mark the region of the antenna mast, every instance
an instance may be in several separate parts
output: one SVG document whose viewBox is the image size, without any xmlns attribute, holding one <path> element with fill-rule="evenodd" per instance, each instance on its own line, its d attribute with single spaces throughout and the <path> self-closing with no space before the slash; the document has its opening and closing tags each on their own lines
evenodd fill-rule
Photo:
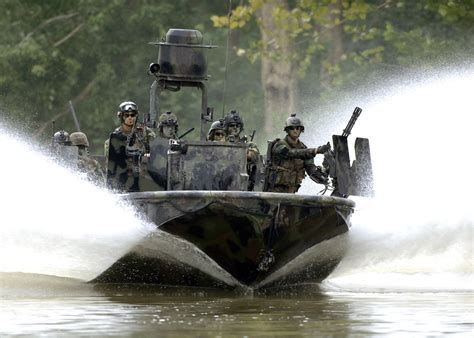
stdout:
<svg viewBox="0 0 474 338">
<path fill-rule="evenodd" d="M 225 67 L 224 78 L 223 96 L 222 100 L 223 104 L 222 113 L 222 117 L 224 117 L 225 113 L 225 103 L 226 93 L 227 73 L 228 62 L 229 46 L 229 41 L 231 28 L 230 26 L 231 22 L 232 8 L 232 0 L 229 0 L 228 24 L 227 40 L 226 47 Z"/>
</svg>

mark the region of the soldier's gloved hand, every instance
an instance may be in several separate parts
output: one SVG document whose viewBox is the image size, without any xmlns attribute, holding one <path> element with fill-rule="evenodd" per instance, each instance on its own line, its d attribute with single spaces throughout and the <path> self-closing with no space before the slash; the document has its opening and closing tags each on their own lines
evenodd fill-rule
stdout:
<svg viewBox="0 0 474 338">
<path fill-rule="evenodd" d="M 323 154 L 330 150 L 331 150 L 331 146 L 329 142 L 327 144 L 320 146 L 317 148 L 317 152 L 315 153 Z"/>
</svg>

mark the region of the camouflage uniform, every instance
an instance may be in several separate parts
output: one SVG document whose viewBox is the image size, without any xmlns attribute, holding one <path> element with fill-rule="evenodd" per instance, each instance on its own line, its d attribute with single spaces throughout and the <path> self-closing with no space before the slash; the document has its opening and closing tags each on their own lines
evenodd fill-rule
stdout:
<svg viewBox="0 0 474 338">
<path fill-rule="evenodd" d="M 271 148 L 271 164 L 268 173 L 270 177 L 266 177 L 268 184 L 266 190 L 270 192 L 293 193 L 297 192 L 303 180 L 307 174 L 319 183 L 326 183 L 321 181 L 321 169 L 314 164 L 314 157 L 319 153 L 323 153 L 328 150 L 329 145 L 325 145 L 317 148 L 307 148 L 299 139 L 299 135 L 296 139 L 292 139 L 289 135 L 290 131 L 295 128 L 299 128 L 300 132 L 304 132 L 304 127 L 300 119 L 296 117 L 296 114 L 292 114 L 287 120 L 284 130 L 289 134 L 283 139 L 275 139 Z"/>
<path fill-rule="evenodd" d="M 246 136 L 242 137 L 238 134 L 244 130 L 244 124 L 242 119 L 239 115 L 239 112 L 232 110 L 227 115 L 224 120 L 224 124 L 226 129 L 227 134 L 226 139 L 227 142 L 236 143 L 245 143 L 247 146 L 247 173 L 249 176 L 249 190 L 253 190 L 256 178 L 255 178 L 257 167 L 258 162 L 260 159 L 260 153 L 258 148 L 256 144 L 252 142 L 249 142 Z M 239 125 L 240 131 L 233 134 L 229 127 L 233 124 Z"/>
<path fill-rule="evenodd" d="M 299 140 L 295 143 L 292 142 L 288 136 L 283 139 L 276 141 L 272 150 L 272 162 L 275 175 L 271 192 L 278 192 L 293 193 L 297 192 L 306 174 L 310 175 L 316 172 L 317 168 L 314 162 L 315 153 L 313 149 L 309 149 Z"/>
<path fill-rule="evenodd" d="M 138 110 L 135 103 L 127 101 L 122 103 L 119 107 L 118 117 L 121 119 L 122 125 L 111 134 L 108 145 L 107 158 L 107 173 L 106 182 L 108 188 L 124 192 L 140 191 L 139 182 L 140 176 L 144 175 L 146 171 L 146 163 L 148 159 L 150 151 L 150 143 L 156 134 L 149 128 L 143 125 L 137 124 L 138 116 Z M 130 132 L 126 132 L 124 126 L 124 120 L 123 115 L 127 112 L 134 112 L 136 117 L 135 124 Z"/>
<path fill-rule="evenodd" d="M 101 168 L 98 162 L 94 159 L 90 157 L 88 153 L 82 153 L 79 151 L 78 171 L 85 173 L 87 175 L 88 179 L 96 183 L 103 184 L 105 180 L 105 177 Z"/>
<path fill-rule="evenodd" d="M 178 126 L 178 120 L 175 114 L 171 112 L 167 112 L 160 115 L 158 127 L 159 129 L 159 137 L 156 137 L 151 144 L 153 151 L 150 155 L 148 166 L 148 172 L 150 176 L 157 185 L 157 190 L 166 190 L 167 186 L 167 166 L 168 160 L 169 140 L 177 138 Z M 175 127 L 171 135 L 165 135 L 164 130 L 165 127 Z"/>
<path fill-rule="evenodd" d="M 79 171 L 87 175 L 88 179 L 96 183 L 103 183 L 105 181 L 105 177 L 99 164 L 96 160 L 90 157 L 88 149 L 89 147 L 89 143 L 87 137 L 84 133 L 80 132 L 75 132 L 70 135 L 71 145 L 78 147 L 78 160 L 77 167 Z"/>
</svg>

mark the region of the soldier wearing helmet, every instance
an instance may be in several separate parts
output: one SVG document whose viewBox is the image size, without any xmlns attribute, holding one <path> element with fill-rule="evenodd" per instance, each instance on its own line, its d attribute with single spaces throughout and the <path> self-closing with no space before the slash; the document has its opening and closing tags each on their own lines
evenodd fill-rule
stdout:
<svg viewBox="0 0 474 338">
<path fill-rule="evenodd" d="M 57 160 L 69 166 L 73 166 L 77 161 L 78 153 L 77 155 L 77 150 L 72 147 L 70 147 L 71 145 L 70 137 L 69 133 L 63 130 L 58 130 L 60 131 L 55 132 L 52 139 L 52 143 L 50 148 L 51 154 L 55 160 Z"/>
<path fill-rule="evenodd" d="M 246 141 L 240 138 L 240 134 L 244 129 L 244 124 L 242 119 L 237 111 L 233 110 L 228 113 L 224 119 L 225 130 L 227 135 L 226 137 L 226 141 L 233 143 L 245 142 Z"/>
<path fill-rule="evenodd" d="M 106 179 L 108 187 L 115 190 L 129 192 L 140 190 L 139 181 L 145 170 L 144 162 L 146 162 L 150 154 L 150 143 L 155 136 L 155 133 L 145 125 L 138 123 L 138 107 L 133 101 L 124 101 L 119 105 L 119 109 L 117 115 L 120 120 L 121 124 L 110 136 L 108 143 L 106 140 L 105 149 L 107 160 L 107 172 Z"/>
<path fill-rule="evenodd" d="M 322 171 L 322 169 L 314 164 L 314 157 L 318 154 L 322 154 L 331 149 L 329 144 L 314 148 L 308 148 L 298 139 L 303 131 L 304 133 L 304 125 L 301 120 L 295 114 L 291 114 L 286 121 L 284 130 L 287 134 L 284 139 L 277 139 L 269 143 L 267 158 L 268 165 L 264 190 L 271 192 L 278 192 L 293 193 L 297 192 L 304 178 L 307 174 L 318 183 L 327 184 L 327 178 Z"/>
<path fill-rule="evenodd" d="M 207 140 L 211 141 L 220 142 L 225 142 L 226 140 L 226 127 L 224 123 L 224 119 L 220 119 L 218 120 L 213 122 L 209 130 Z"/>
<path fill-rule="evenodd" d="M 178 120 L 175 114 L 169 111 L 168 112 L 161 114 L 159 118 L 159 125 L 158 123 L 159 133 L 160 137 L 167 139 L 176 139 L 177 137 L 178 128 L 179 124 L 178 125 Z"/>
<path fill-rule="evenodd" d="M 178 138 L 177 134 L 179 125 L 177 116 L 170 111 L 168 111 L 160 115 L 158 119 L 158 128 L 159 132 L 157 137 L 153 140 L 152 145 L 153 152 L 150 155 L 148 166 L 148 173 L 152 180 L 157 184 L 152 188 L 155 190 L 166 190 L 167 186 L 167 174 L 168 152 L 170 148 L 170 141 Z"/>
<path fill-rule="evenodd" d="M 80 132 L 74 132 L 70 135 L 70 139 L 71 145 L 76 146 L 83 152 L 84 152 L 88 153 L 89 143 L 87 137 L 84 133 Z"/>
<path fill-rule="evenodd" d="M 102 171 L 98 162 L 90 156 L 89 151 L 89 143 L 86 134 L 79 132 L 73 132 L 70 136 L 71 145 L 77 147 L 79 156 L 78 161 L 78 170 L 88 176 L 86 177 L 96 183 L 104 183 L 104 176 Z"/>
<path fill-rule="evenodd" d="M 227 134 L 226 139 L 227 142 L 236 143 L 242 143 L 247 145 L 247 172 L 249 176 L 249 185 L 248 189 L 253 191 L 256 181 L 257 167 L 260 163 L 259 164 L 259 160 L 263 166 L 263 161 L 261 158 L 259 150 L 256 144 L 252 142 L 248 142 L 248 138 L 245 136 L 241 137 L 240 135 L 244 128 L 244 124 L 243 120 L 238 112 L 232 109 L 226 116 L 224 120 L 225 130 Z"/>
<path fill-rule="evenodd" d="M 53 136 L 53 144 L 58 145 L 62 145 L 62 146 L 66 145 L 71 145 L 69 133 L 63 130 L 61 130 L 56 132 L 55 132 Z"/>
</svg>

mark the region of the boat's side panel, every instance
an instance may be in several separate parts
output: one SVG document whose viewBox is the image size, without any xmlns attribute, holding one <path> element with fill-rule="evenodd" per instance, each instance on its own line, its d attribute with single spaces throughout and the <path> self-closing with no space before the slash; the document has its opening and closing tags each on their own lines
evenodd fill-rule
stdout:
<svg viewBox="0 0 474 338">
<path fill-rule="evenodd" d="M 217 286 L 221 284 L 237 286 L 242 284 L 254 287 L 258 287 L 287 281 L 291 283 L 307 280 L 319 281 L 327 277 L 342 258 L 341 252 L 322 254 L 308 258 L 303 265 L 294 270 L 293 275 L 300 277 L 290 278 L 285 272 L 287 267 L 292 265 L 302 253 L 324 246 L 327 241 L 348 231 L 350 216 L 353 210 L 353 202 L 336 198 L 315 198 L 285 194 L 225 192 L 163 192 L 130 194 L 127 198 L 131 198 L 158 227 L 157 232 L 181 240 L 181 245 L 167 239 L 156 241 L 159 237 L 145 239 L 100 277 L 99 281 L 119 281 L 123 278 L 130 282 L 148 282 L 164 284 Z M 274 259 L 262 269 L 262 262 L 269 254 Z M 183 254 L 179 254 L 179 248 L 184 246 L 191 248 Z"/>
<path fill-rule="evenodd" d="M 208 197 L 197 203 L 180 203 L 174 212 L 168 212 L 168 215 L 175 214 L 174 218 L 167 216 L 169 220 L 165 221 L 162 212 L 165 203 L 170 208 L 171 202 L 160 202 L 148 207 L 150 217 L 156 224 L 160 224 L 160 229 L 192 243 L 243 284 L 251 284 L 264 278 L 296 257 L 305 250 L 317 244 L 346 232 L 351 209 L 337 204 L 309 203 L 290 200 L 274 203 L 260 198 L 238 199 L 221 196 L 221 198 Z M 258 268 L 269 250 L 275 259 L 264 270 Z"/>
</svg>

